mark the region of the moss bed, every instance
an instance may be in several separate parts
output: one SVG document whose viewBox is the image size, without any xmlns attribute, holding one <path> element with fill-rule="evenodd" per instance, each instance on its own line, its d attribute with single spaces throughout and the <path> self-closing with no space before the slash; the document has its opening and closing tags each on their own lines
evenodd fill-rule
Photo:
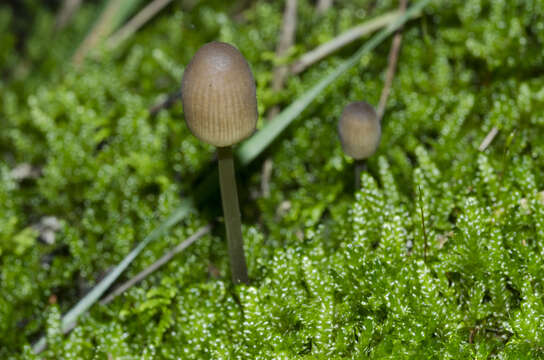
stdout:
<svg viewBox="0 0 544 360">
<path fill-rule="evenodd" d="M 251 1 L 241 17 L 231 15 L 225 1 L 203 1 L 189 9 L 176 2 L 116 49 L 94 51 L 78 69 L 69 60 L 101 8 L 94 2 L 86 2 L 66 29 L 55 32 L 56 7 L 49 2 L 26 0 L 17 5 L 0 4 L 0 359 L 365 359 L 544 359 L 544 194 L 544 74 L 544 0 L 434 0 L 405 28 L 399 64 L 383 122 L 382 142 L 362 176 L 362 189 L 353 189 L 353 160 L 343 155 L 336 132 L 338 118 L 348 101 L 363 100 L 378 104 L 391 43 L 388 39 L 325 90 L 261 156 L 238 173 L 246 250 L 251 286 L 232 286 L 218 193 L 214 192 L 183 221 L 146 247 L 115 284 L 131 278 L 206 223 L 218 221 L 213 230 L 159 270 L 106 305 L 95 304 L 68 335 L 61 332 L 60 317 L 66 312 L 187 198 L 214 165 L 214 149 L 198 141 L 186 128 L 180 102 L 152 117 L 149 108 L 179 88 L 184 67 L 201 44 L 217 39 L 236 45 L 251 64 L 257 83 L 260 128 L 270 107 L 284 107 L 334 69 L 369 38 L 364 38 L 324 59 L 297 76 L 290 76 L 282 92 L 271 88 L 274 65 L 295 58 L 369 18 L 397 8 L 397 1 L 338 1 L 325 15 L 316 15 L 314 1 L 299 0 L 296 43 L 286 60 L 274 57 L 284 2 Z M 55 216 L 62 225 L 51 244 L 41 240 L 34 225 L 46 216 Z M 273 163 L 268 196 L 261 195 L 262 166 L 268 158 Z M 23 163 L 41 170 L 37 177 L 14 180 L 13 171 Z M 36 358 L 31 344 L 45 334 L 49 347 Z M 494 126 L 499 133 L 484 152 L 477 148 Z"/>
</svg>

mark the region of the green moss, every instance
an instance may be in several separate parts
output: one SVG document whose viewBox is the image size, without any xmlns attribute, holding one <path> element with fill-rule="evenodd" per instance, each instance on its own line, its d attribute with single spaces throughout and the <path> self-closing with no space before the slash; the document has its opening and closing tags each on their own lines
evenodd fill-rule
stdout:
<svg viewBox="0 0 544 360">
<path fill-rule="evenodd" d="M 180 103 L 152 118 L 147 108 L 177 89 L 185 65 L 200 45 L 211 40 L 230 41 L 240 48 L 256 75 L 261 119 L 271 106 L 288 104 L 341 62 L 358 44 L 340 50 L 298 76 L 289 77 L 284 91 L 275 94 L 270 88 L 274 65 L 287 60 L 273 56 L 282 15 L 282 2 L 256 2 L 245 13 L 245 22 L 232 21 L 219 2 L 201 4 L 189 11 L 173 6 L 114 51 L 99 51 L 78 70 L 69 66 L 69 59 L 98 8 L 87 3 L 66 31 L 53 35 L 54 12 L 35 1 L 25 2 L 33 18 L 20 39 L 21 24 L 6 5 L 0 6 L 0 162 L 0 358 L 33 358 L 29 345 L 44 333 L 49 343 L 45 358 L 251 358 L 260 359 L 421 358 L 544 359 L 543 245 L 544 241 L 544 173 L 542 48 L 544 44 L 544 2 L 537 0 L 433 1 L 422 17 L 405 26 L 401 57 L 383 125 L 382 143 L 362 177 L 362 189 L 353 190 L 353 162 L 342 153 L 336 134 L 337 117 L 348 101 L 363 99 L 376 104 L 379 98 L 390 45 L 386 42 L 316 99 L 262 158 L 239 174 L 247 258 L 252 286 L 233 288 L 229 280 L 227 254 L 222 225 L 109 305 L 94 305 L 69 335 L 60 334 L 60 317 L 188 196 L 213 164 L 213 149 L 195 139 L 185 127 Z M 288 61 L 368 18 L 396 7 L 396 1 L 342 1 L 321 18 L 314 14 L 312 0 L 299 1 L 297 41 Z M 166 236 L 150 244 L 120 279 L 126 280 L 154 262 L 160 255 L 221 213 L 218 199 L 214 197 Z M 44 216 L 57 216 L 63 225 L 53 245 L 38 241 L 32 226 Z M 43 170 L 40 178 L 15 181 L 9 174 L 20 163 L 29 163 Z M 261 165 L 266 157 L 273 161 L 269 197 L 260 197 Z M 477 149 L 492 126 L 500 132 L 485 153 Z M 428 237 L 427 262 L 424 258 L 424 236 Z M 421 222 L 421 210 L 425 218 L 425 235 Z"/>
</svg>

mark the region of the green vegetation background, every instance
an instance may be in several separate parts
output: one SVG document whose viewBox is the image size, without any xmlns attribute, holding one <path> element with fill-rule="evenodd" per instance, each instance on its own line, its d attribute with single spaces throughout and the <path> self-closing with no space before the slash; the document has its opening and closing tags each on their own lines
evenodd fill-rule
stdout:
<svg viewBox="0 0 544 360">
<path fill-rule="evenodd" d="M 544 188 L 544 0 L 434 0 L 421 17 L 406 26 L 398 70 L 384 120 L 382 144 L 364 172 L 360 191 L 353 188 L 353 162 L 342 154 L 334 128 L 346 102 L 363 99 L 378 104 L 390 42 L 385 42 L 326 90 L 254 164 L 238 173 L 248 263 L 252 286 L 231 286 L 222 224 L 160 270 L 106 306 L 94 305 L 68 336 L 61 335 L 59 318 L 188 196 L 201 177 L 214 168 L 212 148 L 197 141 L 186 128 L 180 103 L 152 118 L 147 108 L 178 88 L 184 67 L 199 46 L 214 39 L 235 44 L 251 63 L 257 82 L 260 118 L 275 104 L 286 106 L 351 54 L 364 40 L 335 53 L 298 76 L 289 76 L 285 90 L 275 94 L 270 87 L 274 65 L 296 57 L 367 19 L 398 7 L 396 1 L 337 1 L 332 9 L 319 17 L 311 0 L 299 0 L 296 44 L 288 59 L 275 59 L 274 52 L 282 19 L 283 1 L 252 3 L 241 22 L 229 17 L 223 1 L 202 2 L 189 11 L 176 3 L 117 49 L 97 52 L 78 70 L 68 61 L 99 10 L 95 3 L 85 3 L 71 25 L 60 33 L 54 33 L 55 9 L 37 0 L 24 0 L 21 11 L 0 4 L 0 359 L 33 358 L 30 346 L 45 331 L 49 347 L 42 355 L 49 359 L 180 359 L 328 359 L 355 358 L 544 359 L 544 203 L 538 191 Z M 216 195 L 167 235 L 150 244 L 121 277 L 124 281 L 153 263 L 159 256 L 222 212 Z M 53 245 L 42 244 L 31 226 L 44 216 L 57 216 L 63 225 Z M 43 168 L 41 177 L 17 182 L 9 174 L 22 162 Z M 269 198 L 260 195 L 261 167 L 265 157 L 274 161 Z M 423 236 L 419 208 L 424 210 L 429 246 L 427 262 L 423 262 Z M 492 126 L 500 131 L 485 153 L 477 148 Z"/>
</svg>

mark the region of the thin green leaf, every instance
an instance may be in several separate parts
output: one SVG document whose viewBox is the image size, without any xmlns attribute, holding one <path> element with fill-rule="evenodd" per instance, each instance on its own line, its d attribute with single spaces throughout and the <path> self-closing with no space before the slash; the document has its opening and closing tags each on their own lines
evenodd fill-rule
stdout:
<svg viewBox="0 0 544 360">
<path fill-rule="evenodd" d="M 343 74 L 352 67 L 356 65 L 363 56 L 371 51 L 390 35 L 411 19 L 419 16 L 423 8 L 430 0 L 422 0 L 414 5 L 401 16 L 367 42 L 353 55 L 322 80 L 296 100 L 279 114 L 270 121 L 260 130 L 250 138 L 242 143 L 235 153 L 238 163 L 242 166 L 246 166 L 262 153 L 309 105 L 318 95 Z M 196 201 L 197 205 L 202 203 L 212 194 L 217 190 L 217 170 L 214 170 L 202 181 L 196 191 L 197 196 Z"/>
<path fill-rule="evenodd" d="M 410 19 L 416 16 L 430 0 L 421 0 L 406 11 L 404 15 L 400 17 L 388 27 L 376 35 L 334 71 L 309 90 L 267 124 L 256 134 L 242 144 L 236 153 L 239 163 L 243 166 L 247 165 L 263 152 L 283 131 L 324 89 L 357 63 L 363 56 L 371 51 L 385 39 Z M 187 216 L 193 207 L 192 201 L 187 200 L 156 229 L 151 233 L 133 250 L 101 281 L 62 318 L 62 331 L 66 332 L 73 327 L 78 317 L 94 304 L 129 265 L 150 242 L 163 235 L 167 230 Z M 42 338 L 32 347 L 35 353 L 41 352 L 46 346 L 46 339 Z M 213 176 L 217 176 L 216 171 L 205 178 L 204 183 L 210 184 Z M 207 196 L 207 192 L 197 191 L 197 198 L 203 198 Z"/>
<path fill-rule="evenodd" d="M 281 133 L 326 87 L 332 83 L 348 70 L 358 63 L 362 56 L 370 52 L 380 44 L 385 39 L 410 19 L 416 16 L 430 0 L 422 0 L 414 5 L 389 26 L 381 31 L 367 42 L 353 55 L 317 84 L 305 93 L 271 121 L 266 124 L 263 128 L 239 147 L 236 153 L 238 160 L 241 165 L 247 165 L 265 150 Z"/>
<path fill-rule="evenodd" d="M 191 200 L 185 200 L 179 208 L 174 211 L 160 226 L 153 231 L 145 238 L 103 279 L 87 294 L 70 310 L 62 317 L 62 330 L 64 334 L 73 327 L 78 317 L 90 308 L 105 292 L 111 285 L 130 264 L 150 242 L 164 235 L 169 229 L 188 215 L 191 211 L 193 207 Z M 45 339 L 42 337 L 33 347 L 35 353 L 39 353 L 44 349 L 46 344 Z"/>
</svg>

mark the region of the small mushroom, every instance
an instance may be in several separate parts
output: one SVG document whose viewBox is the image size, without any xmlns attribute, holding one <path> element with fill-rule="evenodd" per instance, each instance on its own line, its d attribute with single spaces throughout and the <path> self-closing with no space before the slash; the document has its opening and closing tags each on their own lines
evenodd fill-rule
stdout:
<svg viewBox="0 0 544 360">
<path fill-rule="evenodd" d="M 244 253 L 240 214 L 232 151 L 232 146 L 251 135 L 255 131 L 257 119 L 257 105 L 255 81 L 248 63 L 240 52 L 230 44 L 218 42 L 211 42 L 203 46 L 198 50 L 185 70 L 182 81 L 182 100 L 186 123 L 193 134 L 201 140 L 217 147 L 218 155 L 219 177 L 221 194 L 227 237 L 232 276 L 234 283 L 249 283 Z"/>
<path fill-rule="evenodd" d="M 360 188 L 360 175 L 365 166 L 365 160 L 374 154 L 380 143 L 381 131 L 380 121 L 374 108 L 368 103 L 362 101 L 351 103 L 345 107 L 338 124 L 338 131 L 343 150 L 347 155 L 355 159 L 356 165 L 355 169 L 356 185 L 356 189 Z"/>
</svg>

